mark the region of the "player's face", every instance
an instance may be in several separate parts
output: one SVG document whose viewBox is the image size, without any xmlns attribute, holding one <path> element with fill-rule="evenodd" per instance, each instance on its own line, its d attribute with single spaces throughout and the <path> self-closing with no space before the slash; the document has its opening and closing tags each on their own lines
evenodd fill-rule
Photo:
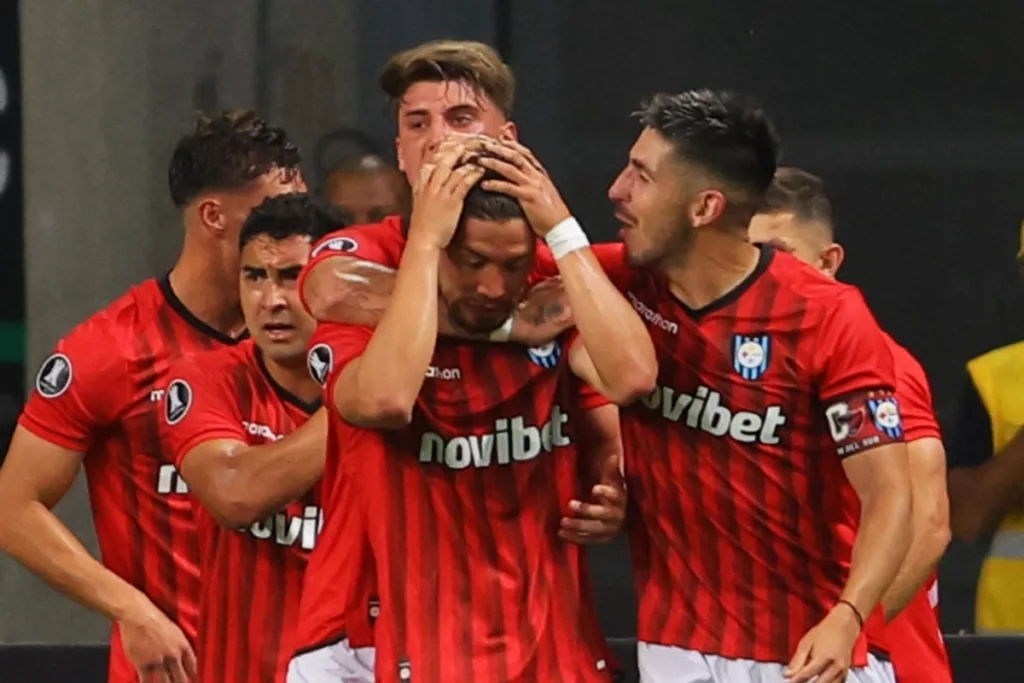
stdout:
<svg viewBox="0 0 1024 683">
<path fill-rule="evenodd" d="M 405 179 L 393 171 L 351 174 L 346 173 L 333 176 L 327 192 L 327 199 L 344 211 L 353 224 L 365 224 L 378 223 L 388 216 L 405 213 L 404 198 L 405 192 L 403 186 Z"/>
<path fill-rule="evenodd" d="M 526 222 L 520 219 L 501 222 L 468 218 L 459 229 L 441 261 L 439 276 L 440 294 L 448 306 L 450 320 L 462 329 L 475 334 L 486 334 L 499 328 L 513 312 L 525 289 L 527 279 L 534 263 L 535 237 Z"/>
<path fill-rule="evenodd" d="M 299 299 L 297 281 L 301 270 L 308 260 L 311 247 L 310 239 L 305 236 L 292 236 L 279 241 L 262 234 L 247 243 L 241 253 L 240 286 L 242 310 L 247 327 L 256 344 L 266 356 L 282 364 L 304 363 L 306 346 L 315 328 L 315 322 L 305 311 Z"/>
<path fill-rule="evenodd" d="M 439 143 L 449 134 L 484 135 L 505 139 L 516 139 L 516 126 L 509 121 L 494 102 L 464 81 L 422 81 L 412 85 L 403 96 L 398 107 L 398 134 L 395 141 L 399 167 L 413 186 L 425 158 L 436 150 Z"/>
<path fill-rule="evenodd" d="M 609 190 L 609 197 L 613 204 L 615 215 L 622 224 L 620 236 L 625 243 L 628 261 L 634 266 L 657 265 L 670 256 L 684 255 L 692 241 L 694 228 L 687 211 L 687 192 L 679 164 L 674 159 L 675 149 L 670 141 L 652 129 L 645 129 L 630 151 L 628 163 L 615 180 Z"/>
</svg>

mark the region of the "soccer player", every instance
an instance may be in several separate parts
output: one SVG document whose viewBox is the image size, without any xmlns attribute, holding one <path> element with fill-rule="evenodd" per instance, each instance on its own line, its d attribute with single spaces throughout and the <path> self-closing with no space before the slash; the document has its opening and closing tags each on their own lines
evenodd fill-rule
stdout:
<svg viewBox="0 0 1024 683">
<path fill-rule="evenodd" d="M 896 391 L 908 450 L 912 496 L 912 539 L 909 552 L 896 578 L 881 599 L 884 612 L 876 611 L 868 620 L 866 631 L 869 645 L 890 654 L 899 683 L 951 683 L 952 676 L 937 617 L 938 588 L 935 569 L 950 539 L 948 499 L 946 489 L 946 459 L 926 374 L 921 366 L 909 352 L 886 335 L 896 366 Z M 810 264 L 829 277 L 835 277 L 844 257 L 843 247 L 834 241 L 834 227 L 831 201 L 820 178 L 799 169 L 788 167 L 779 169 L 767 194 L 766 204 L 752 220 L 749 233 L 751 241 L 769 244 Z"/>
<path fill-rule="evenodd" d="M 304 424 L 320 406 L 320 388 L 306 368 L 306 347 L 316 325 L 298 302 L 296 284 L 314 241 L 345 224 L 339 212 L 325 203 L 304 193 L 270 197 L 252 211 L 241 230 L 241 305 L 251 338 L 233 347 L 220 348 L 181 359 L 172 368 L 163 408 L 168 447 L 181 475 L 202 505 L 197 506 L 197 521 L 202 542 L 200 620 L 197 649 L 200 680 L 245 683 L 272 683 L 283 679 L 290 655 L 287 645 L 295 627 L 306 560 L 315 547 L 323 521 L 318 485 L 325 435 L 324 422 L 309 426 L 299 448 L 321 457 L 296 457 L 296 446 L 282 447 L 282 439 Z M 239 516 L 236 501 L 251 491 L 228 494 L 244 478 L 251 489 L 274 489 L 264 496 L 266 517 L 252 524 L 249 511 Z M 305 490 L 294 491 L 293 500 L 281 499 L 279 482 L 293 480 L 305 463 Z"/>
<path fill-rule="evenodd" d="M 559 537 L 558 529 L 570 500 L 579 497 L 579 466 L 596 473 L 617 474 L 620 451 L 616 410 L 577 378 L 626 403 L 646 393 L 654 381 L 653 353 L 641 320 L 596 266 L 588 267 L 579 253 L 571 257 L 595 302 L 576 311 L 580 329 L 539 348 L 438 339 L 438 291 L 457 327 L 485 337 L 507 321 L 531 274 L 537 245 L 522 208 L 512 198 L 473 187 L 484 173 L 473 163 L 460 165 L 464 144 L 442 145 L 435 160 L 422 166 L 407 234 L 396 223 L 350 230 L 349 254 L 398 269 L 393 298 L 376 330 L 350 325 L 320 325 L 314 340 L 330 347 L 331 368 L 327 394 L 340 415 L 341 464 L 360 485 L 358 496 L 376 565 L 381 611 L 375 626 L 377 681 L 609 681 L 611 675 L 585 577 L 582 548 Z M 619 354 L 618 363 L 647 360 L 631 374 L 605 362 L 601 342 L 635 350 Z M 547 235 L 554 225 L 534 224 L 537 234 Z M 584 346 L 579 338 L 599 334 Z"/>
<path fill-rule="evenodd" d="M 624 243 L 600 250 L 602 265 L 645 319 L 658 351 L 659 385 L 646 399 L 621 410 L 629 488 L 637 513 L 630 524 L 639 607 L 639 662 L 643 681 L 843 681 L 874 681 L 887 670 L 867 653 L 861 627 L 895 577 L 909 546 L 910 490 L 906 452 L 894 390 L 896 369 L 886 340 L 856 289 L 825 277 L 788 254 L 750 244 L 746 229 L 774 176 L 779 145 L 771 122 L 756 102 L 735 93 L 700 90 L 653 97 L 639 113 L 644 128 L 610 190 Z M 481 159 L 483 165 L 502 171 L 508 180 L 485 183 L 485 187 L 522 196 L 546 182 L 546 175 L 530 152 L 515 144 L 493 144 L 489 147 L 517 171 Z M 859 522 L 843 502 L 851 485 L 862 506 Z"/>
<path fill-rule="evenodd" d="M 187 490 L 160 440 L 160 401 L 167 387 L 169 364 L 190 352 L 236 344 L 243 327 L 237 282 L 239 230 L 250 210 L 269 195 L 305 189 L 299 170 L 299 152 L 283 131 L 246 111 L 199 117 L 193 131 L 178 141 L 168 173 L 171 197 L 182 212 L 185 234 L 181 256 L 167 277 L 145 281 L 70 331 L 41 367 L 0 473 L 0 546 L 59 591 L 114 621 L 109 679 L 112 683 L 143 681 L 182 681 L 195 670 L 190 640 L 195 640 L 199 589 L 198 561 L 199 543 Z M 102 558 L 97 562 L 50 510 L 64 495 L 84 464 Z"/>
<path fill-rule="evenodd" d="M 367 224 L 379 222 L 391 215 L 407 215 L 409 210 L 409 187 L 402 173 L 375 154 L 359 154 L 343 160 L 328 174 L 324 184 L 323 195 L 347 214 L 349 224 Z"/>
</svg>

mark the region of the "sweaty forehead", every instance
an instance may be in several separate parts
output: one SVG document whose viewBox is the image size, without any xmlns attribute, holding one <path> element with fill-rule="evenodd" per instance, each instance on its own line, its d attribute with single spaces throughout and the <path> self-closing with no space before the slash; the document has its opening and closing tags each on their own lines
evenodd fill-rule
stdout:
<svg viewBox="0 0 1024 683">
<path fill-rule="evenodd" d="M 670 164 L 673 158 L 674 148 L 672 142 L 653 129 L 646 127 L 630 150 L 630 156 L 631 162 L 641 165 L 649 172 L 656 172 L 665 168 Z"/>
<path fill-rule="evenodd" d="M 302 235 L 293 235 L 281 240 L 276 240 L 268 235 L 259 235 L 246 244 L 242 251 L 242 265 L 278 269 L 304 265 L 308 260 L 309 254 L 312 246 L 309 237 Z"/>
<path fill-rule="evenodd" d="M 400 100 L 399 113 L 403 114 L 423 112 L 442 112 L 455 107 L 466 106 L 474 107 L 484 112 L 497 109 L 486 95 L 476 89 L 467 81 L 421 81 L 410 86 Z"/>
</svg>

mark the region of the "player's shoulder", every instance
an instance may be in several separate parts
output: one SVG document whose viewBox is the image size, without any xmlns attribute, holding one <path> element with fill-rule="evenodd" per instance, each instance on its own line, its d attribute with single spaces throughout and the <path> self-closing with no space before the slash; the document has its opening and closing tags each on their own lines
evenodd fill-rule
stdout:
<svg viewBox="0 0 1024 683">
<path fill-rule="evenodd" d="M 187 374 L 195 376 L 200 376 L 207 380 L 236 376 L 238 373 L 259 369 L 255 355 L 255 343 L 250 337 L 236 344 L 217 346 L 209 349 L 205 349 L 181 356 L 173 364 L 171 374 Z"/>
<path fill-rule="evenodd" d="M 894 361 L 898 381 L 903 385 L 928 386 L 927 375 L 918 359 L 905 347 L 900 344 L 887 333 L 883 331 L 883 335 Z"/>
<path fill-rule="evenodd" d="M 809 310 L 829 311 L 846 306 L 866 307 L 866 302 L 859 288 L 826 275 L 789 253 L 773 249 L 768 270 L 780 286 L 780 294 L 793 301 L 798 301 Z"/>
<path fill-rule="evenodd" d="M 360 249 L 371 244 L 378 248 L 400 253 L 406 239 L 405 218 L 394 214 L 377 223 L 354 225 L 332 232 L 317 242 L 311 253 L 311 259 L 331 254 L 359 256 Z"/>
<path fill-rule="evenodd" d="M 123 355 L 127 342 L 137 338 L 144 328 L 151 324 L 153 311 L 159 304 L 160 289 L 158 283 L 154 278 L 135 285 L 105 307 L 95 312 L 73 327 L 62 339 L 63 344 L 81 348 L 91 349 L 106 354 L 119 353 Z"/>
</svg>

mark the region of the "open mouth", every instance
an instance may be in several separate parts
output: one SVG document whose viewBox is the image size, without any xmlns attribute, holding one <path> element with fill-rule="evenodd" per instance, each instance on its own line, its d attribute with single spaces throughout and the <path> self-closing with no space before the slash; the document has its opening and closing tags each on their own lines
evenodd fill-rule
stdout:
<svg viewBox="0 0 1024 683">
<path fill-rule="evenodd" d="M 295 329 L 293 325 L 282 323 L 267 323 L 262 326 L 265 333 L 272 339 L 285 337 L 290 335 Z"/>
</svg>

